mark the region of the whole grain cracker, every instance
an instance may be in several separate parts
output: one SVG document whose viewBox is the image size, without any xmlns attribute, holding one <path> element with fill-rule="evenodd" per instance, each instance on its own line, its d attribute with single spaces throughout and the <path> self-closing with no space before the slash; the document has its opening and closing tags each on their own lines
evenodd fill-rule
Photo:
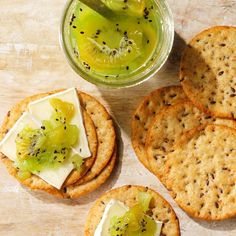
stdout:
<svg viewBox="0 0 236 236">
<path fill-rule="evenodd" d="M 81 184 L 87 182 L 91 180 L 100 174 L 100 173 L 107 164 L 112 156 L 116 143 L 116 136 L 114 127 L 112 119 L 109 114 L 101 103 L 99 103 L 96 99 L 89 95 L 84 93 L 79 93 L 79 97 L 81 98 L 81 104 L 89 114 L 93 121 L 95 125 L 97 133 L 98 142 L 97 157 L 94 164 L 88 173 L 76 183 Z"/>
<path fill-rule="evenodd" d="M 176 236 L 180 235 L 179 222 L 177 217 L 170 204 L 157 193 L 153 190 L 147 187 L 137 186 L 133 186 L 130 185 L 126 186 L 111 190 L 100 197 L 95 203 L 92 207 L 89 212 L 85 226 L 85 236 L 93 236 L 97 226 L 102 218 L 105 208 L 107 204 L 111 199 L 115 199 L 120 201 L 129 207 L 133 207 L 134 205 L 138 203 L 138 192 L 148 192 L 152 197 L 150 208 L 150 215 L 156 220 L 163 221 L 163 226 L 161 231 L 161 235 L 172 236 Z"/>
<path fill-rule="evenodd" d="M 217 26 L 204 31 L 193 38 L 184 52 L 181 60 L 180 79 L 182 85 L 185 92 L 192 102 L 200 109 L 216 117 L 229 118 L 236 118 L 236 41 L 236 27 L 222 26 Z"/>
<path fill-rule="evenodd" d="M 235 185 L 236 181 L 236 151 L 235 146 L 236 134 L 236 130 L 222 125 L 207 125 L 207 126 L 197 128 L 183 135 L 179 142 L 175 145 L 173 153 L 169 153 L 166 165 L 167 173 L 167 186 L 172 189 L 171 193 L 175 200 L 182 209 L 194 217 L 206 220 L 221 220 L 236 216 L 236 189 Z"/>
<path fill-rule="evenodd" d="M 67 178 L 64 183 L 63 186 L 67 186 L 73 184 L 78 181 L 81 177 L 85 175 L 92 166 L 93 165 L 97 155 L 97 146 L 98 146 L 96 129 L 92 120 L 86 111 L 82 108 L 82 113 L 84 121 L 84 125 L 86 132 L 86 133 L 88 140 L 89 148 L 92 154 L 93 155 L 89 158 L 85 159 L 80 171 L 74 170 L 71 173 Z"/>
<path fill-rule="evenodd" d="M 179 86 L 168 86 L 170 87 L 165 87 L 157 89 L 152 92 L 142 100 L 134 113 L 132 117 L 131 128 L 131 138 L 133 147 L 138 158 L 144 166 L 150 170 L 150 169 L 145 151 L 145 141 L 147 132 L 152 122 L 154 117 L 158 114 L 163 107 L 169 106 L 178 102 L 182 99 L 186 99 L 187 98 L 183 91 L 183 89 Z"/>
<path fill-rule="evenodd" d="M 232 120 L 227 120 L 218 118 L 214 118 L 202 112 L 196 107 L 188 100 L 183 100 L 176 104 L 162 110 L 154 119 L 148 132 L 146 140 L 146 146 L 145 146 L 149 163 L 150 166 L 154 174 L 158 176 L 161 181 L 165 184 L 165 179 L 166 175 L 164 166 L 167 159 L 167 154 L 172 150 L 174 145 L 180 138 L 183 133 L 204 124 L 208 123 L 212 123 L 223 124 L 231 127 L 236 128 L 236 122 Z"/>
<path fill-rule="evenodd" d="M 117 152 L 116 147 L 109 162 L 105 168 L 103 168 L 102 172 L 91 180 L 87 182 L 80 184 L 75 183 L 74 185 L 68 186 L 62 189 L 61 191 L 63 195 L 64 198 L 78 198 L 82 196 L 86 195 L 91 192 L 95 190 L 103 184 L 108 179 L 111 174 L 116 162 L 117 156 Z"/>
<path fill-rule="evenodd" d="M 99 163 L 95 164 L 100 168 L 96 168 L 93 173 L 101 173 L 100 169 L 102 165 L 102 170 L 106 166 L 110 159 L 114 150 L 115 140 L 114 127 L 111 128 L 112 121 L 108 118 L 109 116 L 104 107 L 99 103 L 98 103 L 96 99 L 82 92 L 78 92 L 80 97 L 81 106 L 85 109 L 85 111 L 91 114 L 91 109 L 87 110 L 85 106 L 86 102 L 96 104 L 97 108 L 93 107 L 95 109 L 93 114 L 92 121 L 94 118 L 96 122 L 94 122 L 96 131 L 100 130 L 100 139 L 97 131 L 97 138 L 99 142 L 98 146 L 101 148 L 97 150 L 97 156 L 100 149 L 100 160 L 103 163 Z M 62 91 L 63 90 L 58 90 L 50 92 L 34 95 L 30 97 L 25 98 L 19 103 L 14 106 L 8 113 L 6 117 L 0 130 L 0 138 L 1 140 L 4 136 L 15 123 L 24 111 L 26 111 L 28 103 L 54 93 Z M 60 195 L 60 192 L 55 188 L 47 183 L 38 176 L 32 175 L 31 177 L 25 180 L 18 179 L 18 181 L 32 189 L 36 190 L 41 190 L 52 193 Z M 7 168 L 9 173 L 17 178 L 18 170 L 13 166 L 13 162 L 5 156 L 1 154 L 0 156 Z M 112 151 L 108 149 L 108 152 L 103 156 L 105 160 L 101 160 L 101 156 L 105 151 L 105 147 L 110 144 L 112 148 L 113 147 Z M 101 131 L 107 132 L 107 136 L 104 138 L 104 142 L 109 144 L 103 145 L 101 144 L 101 140 L 103 140 Z M 103 127 L 99 121 L 100 118 L 104 122 L 105 126 Z M 73 181 L 67 180 L 69 182 L 76 182 L 73 174 Z M 84 165 L 89 158 L 82 164 Z M 96 160 L 97 163 L 98 156 Z M 95 112 L 96 116 L 94 117 Z M 93 162 L 90 163 L 93 165 Z M 76 175 L 77 176 L 81 175 Z"/>
</svg>

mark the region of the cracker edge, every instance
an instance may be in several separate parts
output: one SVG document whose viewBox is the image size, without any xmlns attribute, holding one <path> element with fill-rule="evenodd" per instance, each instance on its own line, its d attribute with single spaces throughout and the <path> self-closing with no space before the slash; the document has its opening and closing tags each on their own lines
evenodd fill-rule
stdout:
<svg viewBox="0 0 236 236">
<path fill-rule="evenodd" d="M 175 88 L 182 88 L 182 86 L 180 85 L 169 85 L 171 86 L 162 87 L 157 89 L 153 91 L 147 95 L 140 101 L 138 106 L 132 114 L 131 119 L 131 140 L 132 146 L 135 152 L 135 153 L 139 160 L 149 171 L 153 173 L 151 166 L 150 167 L 149 162 L 147 156 L 141 156 L 141 155 L 138 150 L 139 150 L 139 143 L 137 138 L 135 138 L 135 132 L 134 134 L 135 126 L 135 116 L 144 105 L 150 98 L 151 97 L 155 96 L 156 93 L 160 93 L 161 91 L 165 91 L 166 89 Z M 147 132 L 146 136 L 147 138 L 148 130 Z M 150 130 L 151 125 L 151 123 L 149 128 Z M 157 116 L 160 112 L 157 114 L 156 114 Z M 164 108 L 163 106 L 162 110 Z M 152 118 L 155 119 L 155 118 L 156 117 Z"/>
<path fill-rule="evenodd" d="M 151 133 L 152 129 L 156 122 L 160 117 L 165 115 L 166 113 L 170 108 L 171 107 L 175 106 L 179 106 L 180 104 L 187 103 L 193 105 L 191 101 L 187 99 L 181 99 L 181 100 L 173 105 L 172 105 L 168 107 L 163 107 L 159 113 L 155 116 L 151 124 L 150 125 L 149 129 L 146 136 L 145 145 L 145 150 L 148 161 L 149 164 L 151 169 L 152 169 L 152 173 L 161 181 L 164 186 L 165 184 L 163 180 L 163 176 L 159 175 L 159 171 L 157 174 L 157 172 L 150 164 L 152 158 L 149 151 L 149 146 L 151 138 Z"/>
</svg>

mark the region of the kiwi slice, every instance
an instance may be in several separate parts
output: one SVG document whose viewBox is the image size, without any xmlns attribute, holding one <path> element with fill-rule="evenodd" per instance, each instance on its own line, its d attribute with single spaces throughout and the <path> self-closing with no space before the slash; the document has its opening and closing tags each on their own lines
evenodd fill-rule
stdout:
<svg viewBox="0 0 236 236">
<path fill-rule="evenodd" d="M 119 217 L 115 217 L 111 219 L 111 227 L 109 228 L 109 232 L 111 236 L 123 235 L 124 236 L 135 236 L 139 235 L 142 236 L 155 236 L 155 235 L 157 228 L 155 221 L 150 217 L 144 214 L 149 210 L 149 205 L 152 197 L 148 194 L 149 193 L 140 192 L 139 199 L 139 203 L 137 204 L 124 214 L 123 216 Z"/>
<path fill-rule="evenodd" d="M 113 20 L 107 19 L 85 6 L 82 6 L 83 11 L 79 13 L 78 20 L 73 23 L 74 24 L 71 28 L 71 41 L 79 60 L 85 68 L 87 70 L 95 71 L 97 74 L 104 75 L 115 76 L 129 73 L 129 71 L 133 73 L 143 66 L 149 57 L 151 57 L 156 46 L 157 42 L 156 32 L 152 24 L 147 20 L 129 16 L 124 17 L 120 16 Z"/>
<path fill-rule="evenodd" d="M 115 12 L 123 13 L 132 15 L 137 16 L 141 16 L 144 10 L 146 3 L 146 1 L 144 0 L 115 0 L 117 1 L 111 0 L 102 0 L 103 3 L 109 8 Z"/>
<path fill-rule="evenodd" d="M 54 111 L 50 119 L 43 121 L 40 129 L 32 129 L 31 127 L 27 126 L 18 134 L 16 139 L 17 159 L 15 165 L 20 169 L 19 174 L 19 178 L 26 178 L 31 175 L 28 173 L 38 173 L 44 169 L 48 168 L 52 169 L 60 167 L 64 162 L 69 161 L 73 161 L 75 168 L 80 168 L 82 164 L 82 158 L 77 155 L 71 156 L 71 149 L 78 141 L 78 127 L 69 123 L 73 117 L 75 112 L 73 104 L 61 101 L 60 99 L 51 99 L 50 103 L 54 109 Z"/>
</svg>

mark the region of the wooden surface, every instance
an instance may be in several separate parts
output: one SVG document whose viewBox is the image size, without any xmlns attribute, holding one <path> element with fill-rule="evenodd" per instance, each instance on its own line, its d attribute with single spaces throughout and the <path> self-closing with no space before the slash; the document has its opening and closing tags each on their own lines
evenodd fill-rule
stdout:
<svg viewBox="0 0 236 236">
<path fill-rule="evenodd" d="M 189 218 L 184 212 L 177 207 L 164 188 L 137 160 L 130 144 L 130 115 L 141 98 L 155 88 L 178 83 L 177 76 L 180 55 L 187 41 L 198 32 L 210 26 L 217 25 L 229 25 L 236 24 L 236 0 L 168 0 L 174 14 L 176 35 L 173 51 L 168 61 L 162 70 L 151 80 L 134 88 L 110 91 L 98 88 L 84 81 L 77 76 L 66 62 L 58 42 L 60 16 L 66 0 L 0 0 L 0 122 L 10 107 L 25 96 L 44 91 L 75 86 L 95 96 L 105 104 L 117 122 L 122 137 L 120 163 L 107 183 L 97 191 L 78 200 L 58 200 L 45 194 L 31 191 L 18 184 L 16 180 L 9 176 L 2 163 L 0 163 L 0 236 L 11 235 L 57 235 L 62 236 L 83 235 L 83 227 L 87 213 L 91 205 L 98 196 L 106 190 L 126 184 L 141 184 L 155 189 L 171 202 L 180 220 L 182 235 L 187 236 L 231 236 L 236 235 L 236 219 L 220 222 L 203 222 Z"/>
</svg>

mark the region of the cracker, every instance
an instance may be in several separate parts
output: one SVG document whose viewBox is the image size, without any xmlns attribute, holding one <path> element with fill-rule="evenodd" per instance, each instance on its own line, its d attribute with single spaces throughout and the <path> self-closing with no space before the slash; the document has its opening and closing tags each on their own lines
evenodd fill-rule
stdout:
<svg viewBox="0 0 236 236">
<path fill-rule="evenodd" d="M 154 174 L 158 176 L 161 181 L 165 184 L 164 178 L 166 175 L 164 166 L 167 159 L 167 154 L 172 150 L 174 145 L 176 141 L 178 141 L 183 133 L 194 128 L 207 123 L 215 123 L 227 125 L 236 128 L 236 122 L 232 120 L 226 120 L 218 118 L 216 119 L 202 112 L 196 107 L 188 100 L 185 100 L 181 102 L 164 109 L 155 117 L 147 135 L 146 142 L 146 148 L 148 160 L 151 168 Z"/>
<path fill-rule="evenodd" d="M 93 98 L 88 95 L 79 92 L 82 107 L 86 110 L 84 111 L 91 113 L 91 110 L 87 110 L 85 106 L 86 102 L 96 104 L 97 108 L 93 106 L 95 116 L 97 119 L 96 123 L 94 122 L 96 126 L 96 131 L 101 130 L 108 133 L 104 140 L 106 144 L 101 147 L 101 143 L 102 137 L 98 138 L 98 131 L 97 134 L 97 138 L 99 142 L 97 153 L 98 154 L 99 149 L 102 156 L 101 150 L 105 151 L 104 150 L 108 144 L 113 148 L 112 152 L 109 148 L 107 154 L 103 156 L 105 160 L 101 160 L 101 156 L 100 158 L 101 162 L 96 165 L 101 168 L 102 165 L 103 169 L 106 166 L 110 159 L 114 150 L 114 146 L 115 140 L 113 131 L 115 130 L 110 127 L 112 121 L 108 119 L 109 116 L 104 107 Z M 0 135 L 1 140 L 6 133 L 14 124 L 21 115 L 27 108 L 28 103 L 32 101 L 54 93 L 59 91 L 54 91 L 52 92 L 44 93 L 28 97 L 23 100 L 18 104 L 13 107 L 11 111 L 9 111 L 7 115 L 1 128 Z M 18 181 L 32 189 L 43 190 L 49 192 L 58 192 L 58 190 L 37 176 L 33 175 L 30 178 L 23 180 L 18 179 Z M 8 170 L 9 173 L 17 178 L 17 169 L 13 167 L 13 162 L 5 156 L 1 154 L 1 157 Z M 77 173 L 72 175 L 72 182 L 68 178 L 66 183 L 70 183 L 80 180 L 75 178 L 76 177 L 81 178 L 83 176 Z M 89 168 L 88 162 L 86 165 L 87 160 L 92 166 L 94 161 L 88 160 L 91 158 L 87 158 L 82 166 L 87 166 L 87 171 Z M 101 123 L 99 123 L 99 119 L 104 122 L 104 126 L 101 126 Z M 100 169 L 96 168 L 97 172 L 95 173 L 99 173 Z M 91 117 L 92 121 L 95 117 Z M 103 135 L 100 131 L 100 136 Z M 98 158 L 97 156 L 96 161 L 97 163 Z"/>
<path fill-rule="evenodd" d="M 198 128 L 183 135 L 181 139 L 175 146 L 174 151 L 168 155 L 168 160 L 166 164 L 167 168 L 167 186 L 172 189 L 172 195 L 180 207 L 189 214 L 195 217 L 206 220 L 221 220 L 236 216 L 236 189 L 235 185 L 236 181 L 236 151 L 235 146 L 236 134 L 236 130 L 225 126 L 217 125 L 206 125 L 208 126 Z"/>
<path fill-rule="evenodd" d="M 181 60 L 180 79 L 182 85 L 185 92 L 192 102 L 200 109 L 216 117 L 229 118 L 236 118 L 236 88 L 235 84 L 236 66 L 236 27 L 221 26 L 217 26 L 204 31 L 193 38 L 184 52 Z"/>
<path fill-rule="evenodd" d="M 116 142 L 116 136 L 114 127 L 112 119 L 106 110 L 103 105 L 102 105 L 94 98 L 84 93 L 79 93 L 81 100 L 82 105 L 91 117 L 95 125 L 97 133 L 98 142 L 97 157 L 94 164 L 88 173 L 82 178 L 78 181 L 78 185 L 89 181 L 96 177 L 103 169 L 106 166 L 113 154 Z"/>
<path fill-rule="evenodd" d="M 82 113 L 84 121 L 84 125 L 85 127 L 86 133 L 88 140 L 89 147 L 92 154 L 92 156 L 88 158 L 85 159 L 84 164 L 80 167 L 82 168 L 81 171 L 73 170 L 66 180 L 63 186 L 67 186 L 73 184 L 83 177 L 93 165 L 96 158 L 97 152 L 97 148 L 98 144 L 97 141 L 97 137 L 96 130 L 94 124 L 92 120 L 86 111 L 82 108 Z"/>
<path fill-rule="evenodd" d="M 152 121 L 156 114 L 158 114 L 161 109 L 170 105 L 174 104 L 182 99 L 186 99 L 186 96 L 180 86 L 172 86 L 168 87 L 164 87 L 156 90 L 151 93 L 143 99 L 137 108 L 132 117 L 131 130 L 131 138 L 133 147 L 138 158 L 141 162 L 146 168 L 150 169 L 148 163 L 145 151 L 145 143 L 146 135 Z"/>
<path fill-rule="evenodd" d="M 93 236 L 97 226 L 101 219 L 107 203 L 112 199 L 115 199 L 121 201 L 129 207 L 131 207 L 138 203 L 138 194 L 140 191 L 144 192 L 148 192 L 153 198 L 150 205 L 151 210 L 150 211 L 151 216 L 156 220 L 162 221 L 163 225 L 161 235 L 172 236 L 176 236 L 180 235 L 179 222 L 177 217 L 170 204 L 157 193 L 154 190 L 140 186 L 134 186 L 128 185 L 130 186 L 124 186 L 110 191 L 101 196 L 95 203 L 90 210 L 87 219 L 85 226 L 85 236 Z"/>
<path fill-rule="evenodd" d="M 100 174 L 91 180 L 87 182 L 80 184 L 75 183 L 74 185 L 63 188 L 64 189 L 60 192 L 63 192 L 63 197 L 66 198 L 78 198 L 87 194 L 95 190 L 103 184 L 108 179 L 111 174 L 116 162 L 117 154 L 116 147 L 114 151 L 114 152 L 109 162 L 105 168 L 104 168 Z"/>
</svg>

